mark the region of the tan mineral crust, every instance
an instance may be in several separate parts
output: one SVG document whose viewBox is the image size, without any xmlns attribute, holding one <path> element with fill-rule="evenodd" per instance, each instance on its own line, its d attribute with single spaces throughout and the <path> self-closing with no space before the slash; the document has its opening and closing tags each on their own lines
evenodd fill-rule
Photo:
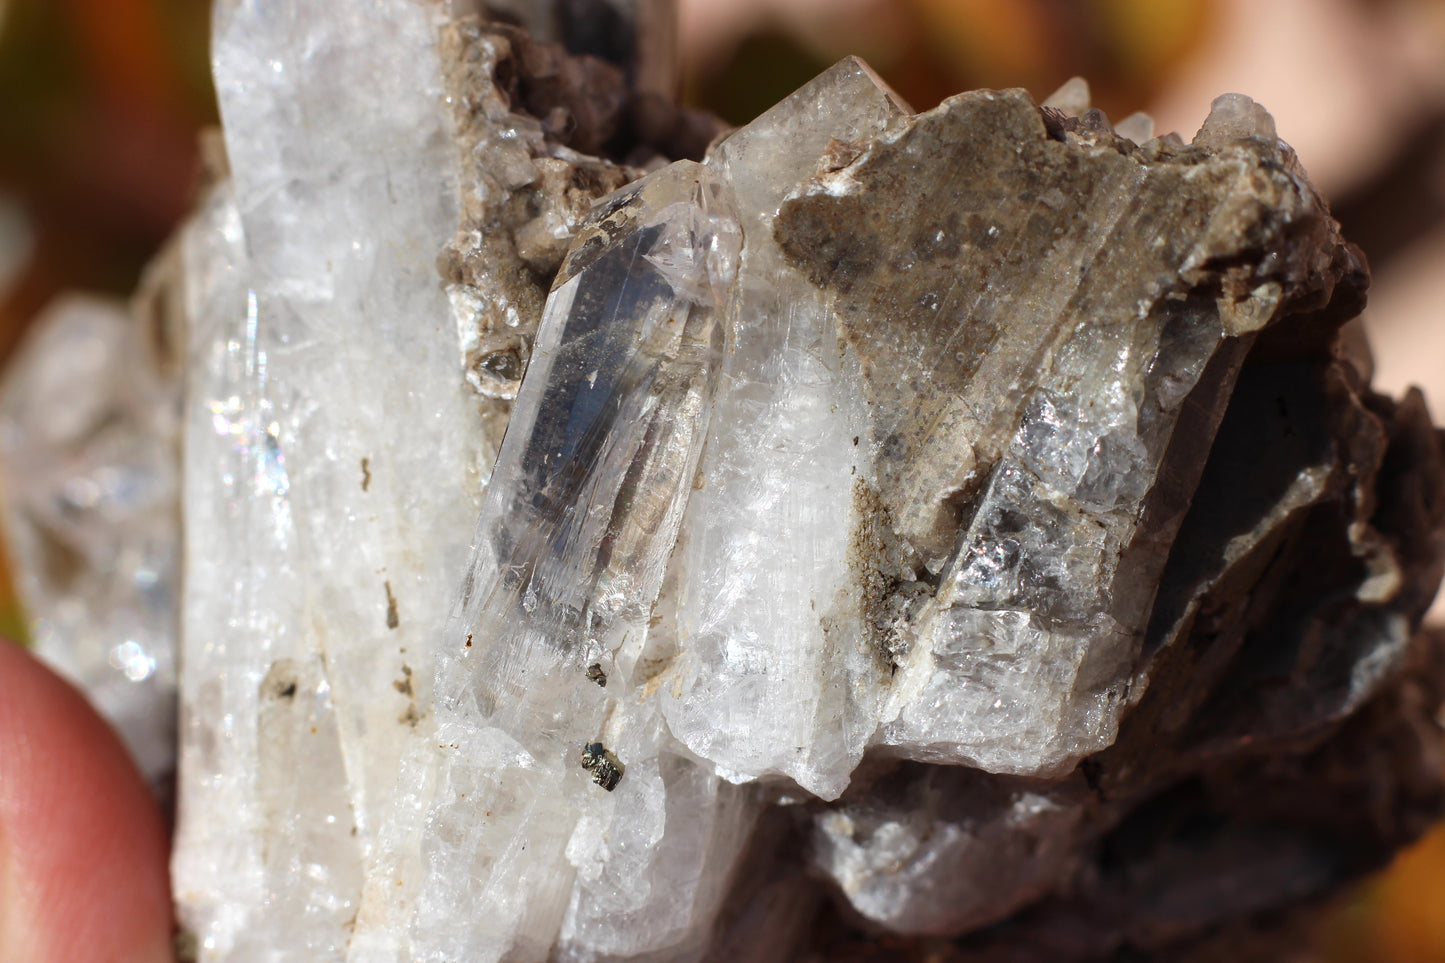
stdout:
<svg viewBox="0 0 1445 963">
<path fill-rule="evenodd" d="M 146 714 L 180 683 L 176 898 L 189 952 L 202 961 L 1029 961 L 1274 959 L 1311 908 L 1412 841 L 1445 809 L 1445 639 L 1420 629 L 1445 559 L 1445 442 L 1415 391 L 1398 400 L 1375 393 L 1360 324 L 1369 272 L 1260 105 L 1225 94 L 1189 143 L 1136 115 L 1114 127 L 1075 80 L 1040 107 L 1022 90 L 968 92 L 915 115 L 860 60 L 846 59 L 736 131 L 667 104 L 665 8 L 655 3 L 509 5 L 490 21 L 440 3 L 297 0 L 280 19 L 262 4 L 220 0 L 214 56 L 227 161 L 133 314 L 78 301 L 52 314 L 0 391 L 5 510 L 41 644 L 108 704 L 162 777 L 174 748 Z M 68 603 L 82 587 L 105 605 Z"/>
</svg>

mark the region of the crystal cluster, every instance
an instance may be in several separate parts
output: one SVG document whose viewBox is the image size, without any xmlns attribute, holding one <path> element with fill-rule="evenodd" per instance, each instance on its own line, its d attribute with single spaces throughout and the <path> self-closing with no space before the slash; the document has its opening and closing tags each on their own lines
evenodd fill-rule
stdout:
<svg viewBox="0 0 1445 963">
<path fill-rule="evenodd" d="M 598 4 L 612 18 L 637 17 L 622 49 L 562 32 L 579 56 L 438 3 L 303 0 L 278 10 L 221 0 L 214 51 L 228 159 L 181 238 L 156 300 L 179 306 L 185 356 L 181 393 L 182 535 L 165 530 L 185 565 L 159 574 L 180 600 L 180 781 L 175 883 L 180 914 L 202 960 L 789 960 L 803 958 L 1087 959 L 1163 953 L 1342 885 L 1418 834 L 1441 807 L 1442 642 L 1418 630 L 1445 552 L 1445 449 L 1417 394 L 1396 402 L 1373 393 L 1357 329 L 1367 272 L 1258 104 L 1223 96 L 1190 144 L 1135 117 L 1113 127 L 1073 82 L 1040 108 L 1021 91 L 975 91 L 915 115 L 859 61 L 845 59 L 744 128 L 716 138 L 712 123 L 659 100 L 654 5 Z M 175 419 L 135 430 L 175 467 Z M 68 491 L 63 465 L 24 492 Z M 532 27 L 568 18 L 539 4 Z"/>
</svg>

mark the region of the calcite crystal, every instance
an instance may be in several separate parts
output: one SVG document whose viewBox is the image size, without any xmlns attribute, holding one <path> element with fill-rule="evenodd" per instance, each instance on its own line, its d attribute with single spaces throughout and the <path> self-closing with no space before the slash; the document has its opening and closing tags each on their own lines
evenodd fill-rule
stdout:
<svg viewBox="0 0 1445 963">
<path fill-rule="evenodd" d="M 1260 106 L 1223 96 L 1190 144 L 1136 115 L 1114 128 L 1075 81 L 1039 107 L 1022 91 L 972 91 L 916 115 L 856 59 L 840 62 L 744 128 L 728 133 L 665 102 L 666 11 L 651 3 L 495 5 L 484 19 L 436 3 L 305 0 L 277 9 L 226 0 L 217 5 L 215 60 L 227 149 L 151 300 L 180 314 L 184 370 L 182 567 L 161 579 L 180 599 L 180 775 L 175 887 L 188 940 L 201 960 L 477 961 L 1180 958 L 1207 938 L 1251 939 L 1255 923 L 1373 869 L 1442 810 L 1442 640 L 1418 630 L 1445 557 L 1445 449 L 1417 394 L 1397 402 L 1375 394 L 1356 325 L 1368 274 Z M 175 430 L 135 417 L 163 462 Z M 25 491 L 71 490 L 63 464 Z M 530 38 L 517 19 L 573 49 Z"/>
</svg>

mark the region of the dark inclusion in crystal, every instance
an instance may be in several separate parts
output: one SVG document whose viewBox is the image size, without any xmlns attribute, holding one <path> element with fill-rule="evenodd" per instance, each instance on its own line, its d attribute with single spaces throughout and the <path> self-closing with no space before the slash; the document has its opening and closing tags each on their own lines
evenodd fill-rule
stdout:
<svg viewBox="0 0 1445 963">
<path fill-rule="evenodd" d="M 582 767 L 590 772 L 595 783 L 610 792 L 616 788 L 625 773 L 625 765 L 600 742 L 592 742 L 584 747 L 580 760 Z"/>
</svg>

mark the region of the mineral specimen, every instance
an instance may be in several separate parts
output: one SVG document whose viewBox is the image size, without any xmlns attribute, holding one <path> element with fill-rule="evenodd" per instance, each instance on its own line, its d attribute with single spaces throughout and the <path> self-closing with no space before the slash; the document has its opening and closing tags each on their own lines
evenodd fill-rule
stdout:
<svg viewBox="0 0 1445 963">
<path fill-rule="evenodd" d="M 161 319 L 137 306 L 136 315 L 106 301 L 73 297 L 55 304 L 36 322 L 0 389 L 0 491 L 5 496 L 3 524 L 17 568 L 20 593 L 27 605 L 35 652 L 80 686 L 117 729 L 159 798 L 169 798 L 175 759 L 175 693 L 180 549 L 177 447 L 179 388 L 173 349 Z"/>
<path fill-rule="evenodd" d="M 323 959 L 345 953 L 402 748 L 429 700 L 429 639 L 443 627 L 453 580 L 434 573 L 462 564 L 466 547 L 446 536 L 474 520 L 486 450 L 479 414 L 459 373 L 459 343 L 434 266 L 437 251 L 457 227 L 458 158 L 446 117 L 434 11 L 412 4 L 266 5 L 221 3 L 215 11 L 215 70 L 232 177 L 212 194 L 185 236 L 191 363 L 185 446 L 187 569 L 182 660 L 181 785 L 174 881 L 183 916 L 206 957 Z M 389 420 L 414 427 L 398 437 L 380 429 Z"/>
<path fill-rule="evenodd" d="M 1368 872 L 1442 810 L 1442 641 L 1418 630 L 1445 558 L 1445 449 L 1417 394 L 1396 402 L 1373 393 L 1356 330 L 1367 273 L 1260 106 L 1223 96 L 1190 144 L 1135 115 L 1114 128 L 1075 81 L 1038 107 L 1023 91 L 972 91 L 916 116 L 860 62 L 846 59 L 702 154 L 714 125 L 660 101 L 656 6 L 618 1 L 492 8 L 552 31 L 573 7 L 597 14 L 561 48 L 438 3 L 303 0 L 285 9 L 221 0 L 215 54 L 229 166 L 180 237 L 181 275 L 162 291 L 184 306 L 181 796 L 174 872 L 180 913 L 204 960 L 364 961 L 846 959 L 1060 960 L 1181 954 Z M 25 491 L 69 491 L 64 466 Z M 168 451 L 164 426 L 143 421 L 156 452 Z"/>
<path fill-rule="evenodd" d="M 457 616 L 438 653 L 434 737 L 443 753 L 423 845 L 429 863 L 420 900 L 414 955 L 442 960 L 504 954 L 559 931 L 563 950 L 630 954 L 665 947 L 709 919 L 692 904 L 700 884 L 727 871 L 700 861 L 712 849 L 688 837 L 707 834 L 713 810 L 731 811 L 741 795 L 669 745 L 641 670 L 652 617 L 709 426 L 711 402 L 730 335 L 720 314 L 735 273 L 740 234 L 716 176 L 702 165 L 679 161 L 607 203 L 604 216 L 580 235 L 553 291 L 487 495 Z M 526 860 L 496 859 L 497 833 L 528 848 Z M 479 900 L 495 908 L 458 926 L 462 908 Z M 608 688 L 597 687 L 585 667 L 597 662 L 608 675 Z M 678 812 L 691 814 L 689 829 L 663 835 Z M 722 819 L 728 839 L 738 834 L 734 820 Z"/>
</svg>

